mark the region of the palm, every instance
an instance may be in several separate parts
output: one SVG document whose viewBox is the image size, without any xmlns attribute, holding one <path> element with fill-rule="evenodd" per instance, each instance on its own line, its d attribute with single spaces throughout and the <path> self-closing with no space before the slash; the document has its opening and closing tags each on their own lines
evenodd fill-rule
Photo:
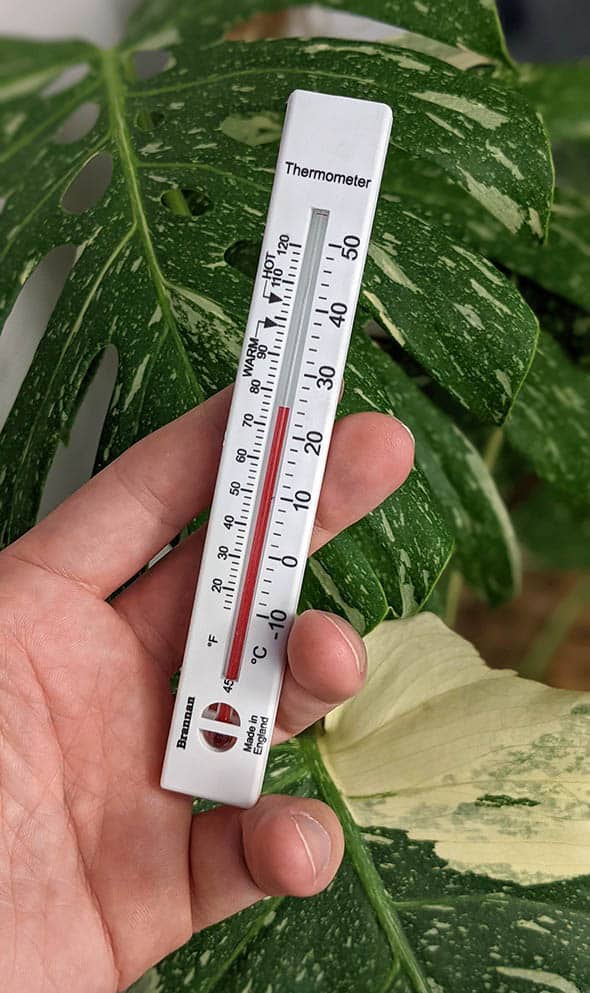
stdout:
<svg viewBox="0 0 590 993">
<path fill-rule="evenodd" d="M 159 789 L 159 775 L 172 702 L 167 674 L 147 653 L 135 634 L 111 606 L 65 579 L 48 577 L 25 563 L 11 577 L 16 610 L 31 600 L 31 589 L 36 592 L 23 637 L 8 643 L 4 677 L 20 690 L 18 697 L 9 694 L 0 713 L 6 749 L 15 749 L 25 730 L 28 750 L 2 803 L 8 830 L 5 836 L 13 880 L 31 875 L 31 889 L 21 907 L 21 920 L 15 920 L 15 945 L 29 937 L 33 913 L 38 936 L 47 935 L 38 965 L 40 975 L 51 975 L 56 988 L 72 989 L 72 977 L 85 973 L 87 993 L 118 990 L 118 975 L 135 976 L 192 934 L 187 848 L 191 814 L 186 800 Z M 55 958 L 57 947 L 68 949 L 67 957 Z"/>
<path fill-rule="evenodd" d="M 180 663 L 203 539 L 198 532 L 109 604 L 105 599 L 209 501 L 229 398 L 221 395 L 136 446 L 42 523 L 0 555 L 0 627 L 5 656 L 0 671 L 0 919 L 0 969 L 8 993 L 66 989 L 72 993 L 112 993 L 125 988 L 155 962 L 188 939 L 191 933 L 271 892 L 314 893 L 329 882 L 341 856 L 341 838 L 332 814 L 317 801 L 269 797 L 247 812 L 222 807 L 193 819 L 190 798 L 161 790 L 159 777 L 172 706 L 169 678 Z M 412 446 L 396 421 L 376 415 L 357 415 L 341 423 L 333 444 L 312 545 L 316 547 L 385 497 L 408 474 Z M 289 666 L 274 739 L 282 739 L 322 716 L 334 702 L 356 691 L 362 682 L 362 643 L 345 623 L 310 611 L 295 623 L 289 641 Z M 309 841 L 302 841 L 297 816 L 331 838 L 330 857 L 315 874 Z M 204 471 L 199 486 L 184 455 L 188 440 Z"/>
</svg>

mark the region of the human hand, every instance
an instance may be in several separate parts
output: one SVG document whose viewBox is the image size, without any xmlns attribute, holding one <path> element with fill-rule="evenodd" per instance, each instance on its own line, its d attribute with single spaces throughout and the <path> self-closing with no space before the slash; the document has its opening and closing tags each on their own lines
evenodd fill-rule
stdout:
<svg viewBox="0 0 590 993">
<path fill-rule="evenodd" d="M 220 807 L 193 818 L 190 798 L 161 790 L 159 778 L 173 702 L 168 681 L 181 662 L 203 542 L 203 530 L 194 534 L 109 603 L 104 601 L 211 502 L 230 396 L 228 389 L 133 447 L 0 555 L 0 931 L 0 971 L 4 993 L 112 993 L 124 989 L 152 965 L 199 930 L 270 894 L 312 895 L 328 885 L 344 851 L 341 831 L 333 811 L 317 800 L 265 795 L 252 810 Z M 335 426 L 312 542 L 313 551 L 381 502 L 407 477 L 413 457 L 412 438 L 398 421 L 381 414 L 355 414 Z M 289 659 L 273 742 L 281 742 L 318 719 L 361 687 L 366 659 L 362 641 L 346 621 L 318 611 L 307 611 L 293 624 L 288 645 Z"/>
</svg>

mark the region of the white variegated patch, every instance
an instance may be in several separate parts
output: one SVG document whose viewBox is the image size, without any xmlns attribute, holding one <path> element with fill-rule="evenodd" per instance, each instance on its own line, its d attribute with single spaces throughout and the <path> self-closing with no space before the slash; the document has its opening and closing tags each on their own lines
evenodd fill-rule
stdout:
<svg viewBox="0 0 590 993">
<path fill-rule="evenodd" d="M 517 677 L 513 671 L 488 669 L 472 646 L 450 630 L 434 615 L 423 614 L 409 620 L 384 623 L 367 638 L 370 673 L 364 692 L 329 716 L 321 746 L 325 760 L 358 822 L 362 827 L 377 826 L 404 829 L 412 839 L 434 841 L 437 854 L 453 869 L 528 884 L 571 878 L 590 873 L 590 751 L 587 745 L 590 722 L 590 695 L 555 689 Z"/>
</svg>

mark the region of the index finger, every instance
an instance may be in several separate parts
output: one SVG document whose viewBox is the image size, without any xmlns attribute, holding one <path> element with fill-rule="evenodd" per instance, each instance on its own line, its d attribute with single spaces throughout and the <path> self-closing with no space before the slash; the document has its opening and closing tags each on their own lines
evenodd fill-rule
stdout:
<svg viewBox="0 0 590 993">
<path fill-rule="evenodd" d="M 4 554 L 12 555 L 75 581 L 104 598 L 135 574 L 195 516 L 207 507 L 211 501 L 231 396 L 231 386 L 137 443 L 77 491 L 39 524 L 8 548 Z"/>
</svg>

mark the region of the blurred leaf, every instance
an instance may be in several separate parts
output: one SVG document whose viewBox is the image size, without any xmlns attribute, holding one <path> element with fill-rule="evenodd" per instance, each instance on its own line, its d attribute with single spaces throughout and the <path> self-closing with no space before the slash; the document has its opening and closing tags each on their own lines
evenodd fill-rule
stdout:
<svg viewBox="0 0 590 993">
<path fill-rule="evenodd" d="M 590 376 L 573 365 L 550 335 L 542 333 L 535 359 L 505 429 L 509 441 L 542 479 L 551 484 L 572 503 L 582 509 L 590 509 L 590 460 L 587 456 L 590 446 Z"/>
<path fill-rule="evenodd" d="M 518 66 L 517 79 L 519 87 L 526 97 L 540 110 L 547 125 L 553 141 L 557 142 L 565 140 L 590 141 L 590 59 L 582 59 L 565 63 L 535 64 L 522 64 Z"/>
<path fill-rule="evenodd" d="M 590 570 L 590 511 L 584 513 L 578 512 L 562 499 L 561 494 L 545 484 L 536 487 L 526 501 L 518 505 L 513 512 L 513 518 L 519 538 L 536 561 L 551 569 L 578 570 Z"/>
</svg>

